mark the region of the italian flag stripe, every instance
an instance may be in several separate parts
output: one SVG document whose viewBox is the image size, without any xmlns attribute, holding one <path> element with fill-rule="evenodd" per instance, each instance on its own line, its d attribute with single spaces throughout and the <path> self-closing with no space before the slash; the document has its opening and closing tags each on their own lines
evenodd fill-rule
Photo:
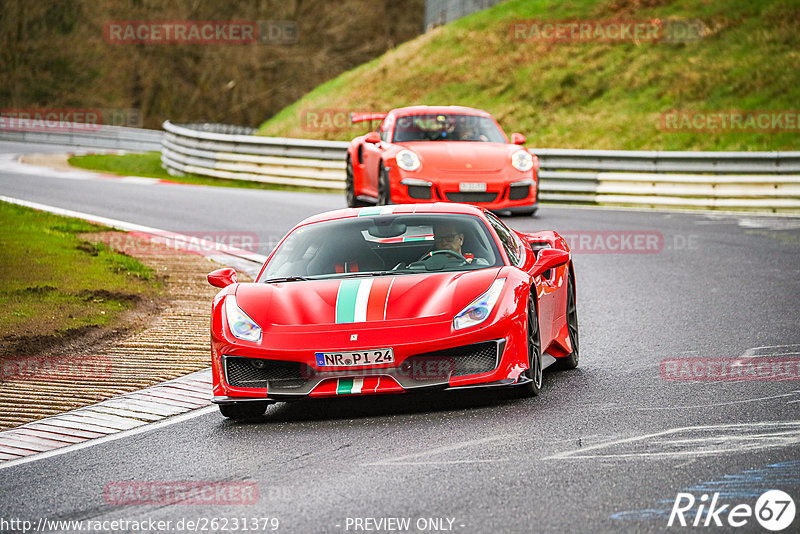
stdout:
<svg viewBox="0 0 800 534">
<path fill-rule="evenodd" d="M 356 394 L 361 393 L 364 381 L 363 378 L 346 379 L 338 379 L 337 387 L 336 391 L 337 395 L 348 394 Z"/>
<path fill-rule="evenodd" d="M 395 277 L 382 277 L 374 279 L 346 280 L 341 281 L 336 299 L 335 320 L 336 324 L 385 320 L 388 295 Z"/>
<path fill-rule="evenodd" d="M 374 321 L 385 320 L 386 316 L 387 301 L 389 290 L 395 278 L 381 277 L 383 278 L 376 279 L 372 285 L 372 290 L 369 296 L 366 312 L 366 321 Z"/>
<path fill-rule="evenodd" d="M 358 287 L 356 296 L 353 322 L 365 322 L 367 319 L 367 305 L 370 294 L 370 291 L 372 287 L 373 279 L 366 280 L 361 280 Z"/>
<path fill-rule="evenodd" d="M 388 214 L 392 213 L 394 207 L 390 205 L 388 206 L 380 206 L 361 208 L 357 216 L 368 216 L 384 214 Z"/>
<path fill-rule="evenodd" d="M 356 301 L 360 280 L 343 280 L 340 284 L 336 302 L 335 323 L 350 323 L 355 322 L 355 309 Z"/>
</svg>

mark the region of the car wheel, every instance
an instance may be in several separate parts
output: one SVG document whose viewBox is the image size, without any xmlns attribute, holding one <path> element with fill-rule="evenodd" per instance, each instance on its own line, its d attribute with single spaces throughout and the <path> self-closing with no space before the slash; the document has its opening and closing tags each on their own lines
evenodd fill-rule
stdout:
<svg viewBox="0 0 800 534">
<path fill-rule="evenodd" d="M 378 194 L 378 205 L 387 205 L 391 204 L 391 196 L 388 170 L 385 167 L 381 161 L 379 169 Z"/>
<path fill-rule="evenodd" d="M 565 357 L 557 359 L 554 369 L 573 369 L 578 366 L 579 354 L 579 334 L 575 290 L 571 274 L 567 275 L 567 295 L 566 318 L 570 342 L 573 349 L 572 353 Z"/>
<path fill-rule="evenodd" d="M 527 336 L 527 340 L 529 360 L 529 369 L 525 371 L 525 376 L 531 380 L 522 387 L 522 393 L 526 396 L 538 396 L 540 392 L 542 384 L 542 361 L 540 332 L 535 300 L 533 292 L 534 288 L 531 288 L 528 305 Z"/>
<path fill-rule="evenodd" d="M 346 199 L 348 207 L 362 207 L 366 205 L 363 201 L 359 201 L 356 196 L 354 185 L 353 169 L 351 157 L 348 155 L 346 162 L 346 179 L 345 183 L 346 187 Z"/>
<path fill-rule="evenodd" d="M 236 420 L 249 419 L 260 417 L 264 414 L 270 402 L 266 401 L 253 401 L 251 402 L 241 402 L 225 404 L 220 404 L 219 409 L 222 415 L 225 417 Z"/>
</svg>

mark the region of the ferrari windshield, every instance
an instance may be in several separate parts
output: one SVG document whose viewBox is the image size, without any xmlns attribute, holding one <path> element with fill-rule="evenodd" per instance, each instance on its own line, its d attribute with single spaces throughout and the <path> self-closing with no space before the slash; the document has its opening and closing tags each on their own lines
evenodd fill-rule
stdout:
<svg viewBox="0 0 800 534">
<path fill-rule="evenodd" d="M 394 130 L 393 142 L 430 141 L 465 141 L 507 143 L 505 137 L 492 119 L 480 116 L 460 114 L 421 114 L 398 117 Z"/>
<path fill-rule="evenodd" d="M 474 270 L 503 265 L 503 261 L 496 244 L 483 221 L 476 216 L 452 214 L 388 214 L 386 215 L 364 216 L 314 223 L 297 228 L 284 240 L 271 258 L 260 278 L 259 282 L 275 282 L 355 276 L 376 276 L 415 273 Z"/>
</svg>

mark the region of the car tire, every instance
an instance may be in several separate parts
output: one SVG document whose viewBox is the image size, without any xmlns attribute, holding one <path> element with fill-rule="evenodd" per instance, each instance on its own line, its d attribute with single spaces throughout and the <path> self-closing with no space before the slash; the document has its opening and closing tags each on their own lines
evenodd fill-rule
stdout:
<svg viewBox="0 0 800 534">
<path fill-rule="evenodd" d="M 524 372 L 527 379 L 531 379 L 521 387 L 521 394 L 526 397 L 538 396 L 541 390 L 543 374 L 542 366 L 541 338 L 534 294 L 534 288 L 531 288 L 528 301 L 527 324 L 527 340 L 529 364 L 529 368 Z"/>
<path fill-rule="evenodd" d="M 566 318 L 570 341 L 573 349 L 572 353 L 565 357 L 558 358 L 553 366 L 554 370 L 564 370 L 573 369 L 578 366 L 579 356 L 579 333 L 577 312 L 575 290 L 572 274 L 568 270 L 567 283 L 567 293 Z"/>
<path fill-rule="evenodd" d="M 346 180 L 345 184 L 347 207 L 362 207 L 366 205 L 365 202 L 358 200 L 355 192 L 352 160 L 348 154 L 346 162 Z"/>
<path fill-rule="evenodd" d="M 269 401 L 251 401 L 249 402 L 238 402 L 218 405 L 221 413 L 224 417 L 236 420 L 251 419 L 259 417 L 263 415 L 270 403 Z"/>
<path fill-rule="evenodd" d="M 391 194 L 388 169 L 387 171 L 384 165 L 381 161 L 379 168 L 378 193 L 378 200 L 377 205 L 387 205 L 391 204 Z"/>
</svg>

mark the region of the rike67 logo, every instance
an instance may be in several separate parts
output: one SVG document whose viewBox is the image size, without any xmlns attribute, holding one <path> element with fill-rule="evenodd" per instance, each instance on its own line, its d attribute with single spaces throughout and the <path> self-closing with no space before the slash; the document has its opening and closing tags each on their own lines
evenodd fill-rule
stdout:
<svg viewBox="0 0 800 534">
<path fill-rule="evenodd" d="M 711 497 L 704 493 L 698 500 L 692 493 L 678 493 L 674 502 L 668 521 L 668 526 L 719 527 L 731 527 L 735 528 L 751 525 L 754 517 L 759 525 L 767 530 L 776 532 L 787 529 L 794 522 L 796 511 L 795 504 L 791 496 L 780 490 L 770 490 L 760 495 L 753 508 L 748 504 L 719 504 L 719 493 L 714 493 Z"/>
</svg>

